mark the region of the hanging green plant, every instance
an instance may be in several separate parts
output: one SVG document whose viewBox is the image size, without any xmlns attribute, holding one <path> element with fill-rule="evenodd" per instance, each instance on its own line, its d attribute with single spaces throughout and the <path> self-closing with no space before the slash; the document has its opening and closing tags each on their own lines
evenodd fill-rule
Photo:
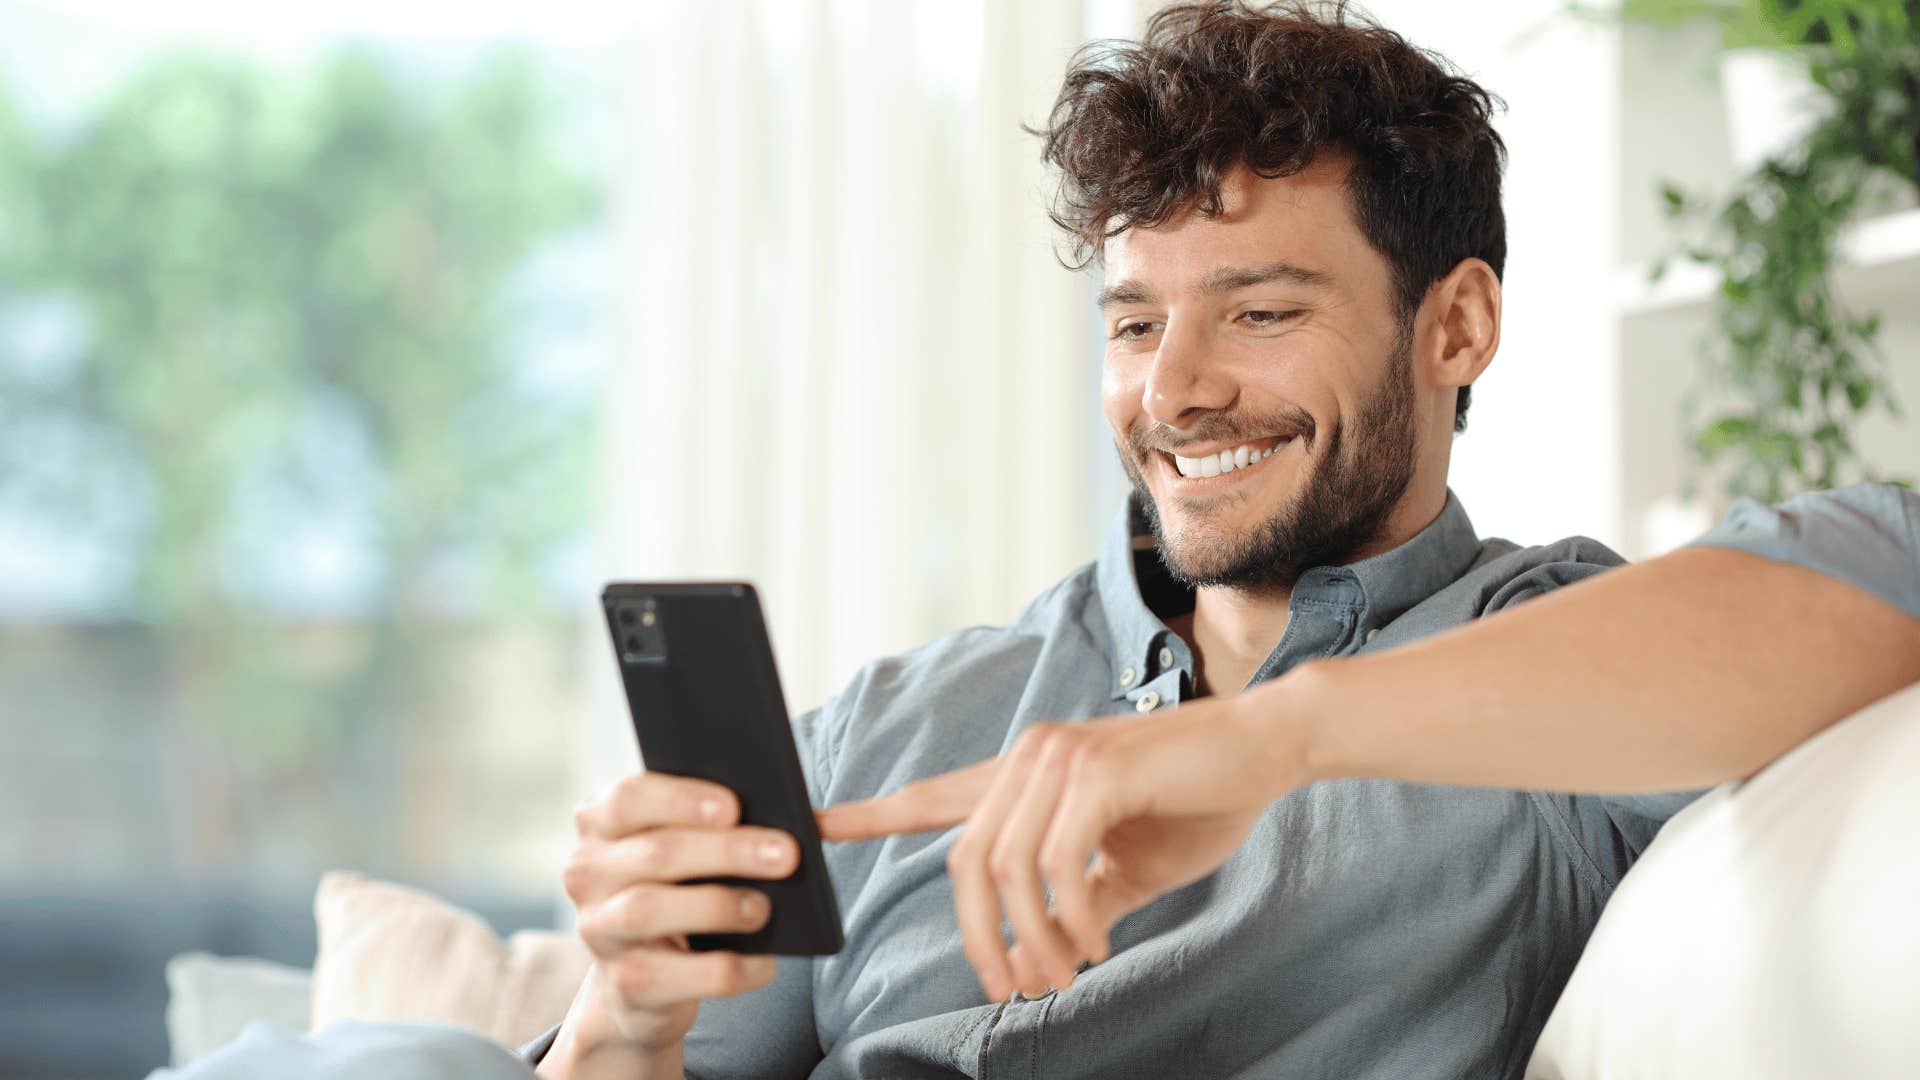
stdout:
<svg viewBox="0 0 1920 1080">
<path fill-rule="evenodd" d="M 1703 14 L 1719 19 L 1728 46 L 1762 44 L 1786 50 L 1806 63 L 1822 117 L 1802 139 L 1764 160 L 1718 202 L 1690 196 L 1669 183 L 1661 188 L 1667 212 L 1676 221 L 1705 222 L 1704 239 L 1677 256 L 1709 268 L 1720 282 L 1713 306 L 1717 333 L 1703 344 L 1698 384 L 1683 406 L 1696 463 L 1729 495 L 1777 500 L 1789 494 L 1859 480 L 1890 480 L 1860 454 L 1853 435 L 1861 418 L 1877 410 L 1902 418 L 1880 341 L 1881 315 L 1848 309 L 1835 291 L 1834 274 L 1842 230 L 1863 214 L 1886 208 L 1895 192 L 1920 187 L 1920 0 L 1796 4 L 1780 0 L 1752 0 L 1746 3 L 1646 3 L 1626 5 L 1620 15 L 1664 25 Z"/>
</svg>

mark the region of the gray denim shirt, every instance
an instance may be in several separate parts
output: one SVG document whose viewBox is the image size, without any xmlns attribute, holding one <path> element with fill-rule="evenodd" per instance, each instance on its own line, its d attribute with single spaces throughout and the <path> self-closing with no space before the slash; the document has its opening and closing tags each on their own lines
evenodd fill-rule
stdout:
<svg viewBox="0 0 1920 1080">
<path fill-rule="evenodd" d="M 1258 1076 L 1383 1078 L 1517 1076 L 1612 888 L 1663 822 L 1696 793 L 1602 798 L 1353 780 L 1318 783 L 1277 800 L 1219 871 L 1153 902 L 1115 927 L 1113 956 L 1062 991 L 1034 1000 L 987 1001 L 963 954 L 944 862 L 958 828 L 829 847 L 826 855 L 847 929 L 847 948 L 831 958 L 784 960 L 774 985 L 747 996 L 705 1003 L 687 1045 L 688 1074 L 700 1077 L 1077 1077 Z M 1033 723 L 1165 710 L 1193 696 L 1193 653 L 1163 618 L 1192 607 L 1191 593 L 1172 583 L 1132 507 L 1117 519 L 1098 560 L 1037 597 L 1008 626 L 971 628 L 865 667 L 842 693 L 795 723 L 817 805 L 861 799 L 1004 752 Z M 1438 518 L 1404 546 L 1351 565 L 1308 570 L 1292 592 L 1289 625 L 1255 679 L 1270 679 L 1309 659 L 1392 648 L 1618 565 L 1615 553 L 1584 537 L 1533 548 L 1480 538 L 1452 496 Z"/>
<path fill-rule="evenodd" d="M 689 1073 L 701 1077 L 1101 1076 L 1486 1077 L 1517 1075 L 1608 894 L 1657 829 L 1692 793 L 1610 798 L 1338 780 L 1295 791 L 1270 808 L 1246 844 L 1216 874 L 1154 902 L 1119 925 L 1114 958 L 1084 974 L 1069 991 L 1033 1001 L 986 1002 L 961 952 L 943 866 L 952 831 L 828 848 L 849 947 L 833 958 L 784 961 L 775 985 L 743 997 L 704 1003 L 688 1046 Z M 865 668 L 843 694 L 795 722 L 819 804 L 863 797 L 999 752 L 1029 723 L 1164 707 L 1189 692 L 1190 655 L 1159 619 L 1184 602 L 1123 516 L 1099 561 L 1040 596 L 1007 628 L 967 630 Z M 1617 561 L 1603 546 L 1576 538 L 1538 549 L 1479 539 L 1451 498 L 1441 518 L 1406 546 L 1351 566 L 1310 572 L 1293 600 L 1291 625 L 1261 674 L 1268 678 L 1306 658 L 1387 648 L 1583 577 Z M 1743 501 L 1703 541 L 1810 568 L 1861 587 L 1920 619 L 1920 496 L 1885 484 L 1799 497 L 1776 508 Z M 378 1075 L 394 1080 L 519 1080 L 552 1042 L 552 1031 L 512 1057 L 474 1033 L 436 1025 L 343 1024 L 306 1036 L 260 1026 L 177 1078 L 319 1080 Z"/>
</svg>

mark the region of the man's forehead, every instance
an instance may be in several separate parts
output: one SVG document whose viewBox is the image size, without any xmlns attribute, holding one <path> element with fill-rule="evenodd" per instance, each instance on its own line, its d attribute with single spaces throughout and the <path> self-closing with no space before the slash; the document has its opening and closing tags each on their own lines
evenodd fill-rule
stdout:
<svg viewBox="0 0 1920 1080">
<path fill-rule="evenodd" d="M 1222 281 L 1261 268 L 1280 268 L 1263 278 L 1322 287 L 1330 285 L 1340 266 L 1366 244 L 1352 218 L 1343 184 L 1344 168 L 1315 166 L 1297 175 L 1263 179 L 1241 168 L 1222 186 L 1222 212 L 1211 216 L 1193 208 L 1157 225 L 1130 227 L 1107 240 L 1100 265 L 1105 289 L 1140 286 L 1187 291 L 1219 291 Z"/>
</svg>

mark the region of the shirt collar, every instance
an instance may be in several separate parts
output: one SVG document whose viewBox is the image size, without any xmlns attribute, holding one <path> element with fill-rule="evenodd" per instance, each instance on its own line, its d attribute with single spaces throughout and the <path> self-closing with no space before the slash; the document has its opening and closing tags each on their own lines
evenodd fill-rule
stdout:
<svg viewBox="0 0 1920 1080">
<path fill-rule="evenodd" d="M 1312 591 L 1323 582 L 1348 581 L 1358 585 L 1357 605 L 1361 608 L 1360 630 L 1379 629 L 1467 573 L 1483 548 L 1466 511 L 1450 489 L 1441 513 L 1410 540 L 1392 549 L 1345 566 L 1317 568 L 1304 573 L 1295 588 L 1296 600 L 1304 590 Z"/>
<path fill-rule="evenodd" d="M 1483 547 L 1461 503 L 1449 489 L 1443 511 L 1409 541 L 1393 549 L 1345 566 L 1310 568 L 1295 585 L 1294 601 L 1346 604 L 1358 609 L 1357 631 L 1381 628 L 1467 572 Z M 1171 633 L 1146 599 L 1173 584 L 1157 561 L 1152 536 L 1139 505 L 1137 492 L 1132 493 L 1110 527 L 1096 566 L 1096 583 L 1113 651 L 1113 695 L 1118 698 L 1159 669 L 1158 655 Z M 1145 565 L 1143 571 L 1136 571 L 1136 555 Z"/>
</svg>

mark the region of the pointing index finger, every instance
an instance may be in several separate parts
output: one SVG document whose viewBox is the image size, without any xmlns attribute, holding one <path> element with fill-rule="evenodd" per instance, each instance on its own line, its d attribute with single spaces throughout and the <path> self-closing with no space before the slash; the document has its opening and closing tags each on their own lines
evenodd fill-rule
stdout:
<svg viewBox="0 0 1920 1080">
<path fill-rule="evenodd" d="M 910 783 L 889 794 L 875 798 L 841 804 L 816 812 L 817 821 L 823 840 L 850 841 L 948 827 L 965 821 L 988 789 L 1001 761 L 998 757 L 928 779 Z"/>
</svg>

